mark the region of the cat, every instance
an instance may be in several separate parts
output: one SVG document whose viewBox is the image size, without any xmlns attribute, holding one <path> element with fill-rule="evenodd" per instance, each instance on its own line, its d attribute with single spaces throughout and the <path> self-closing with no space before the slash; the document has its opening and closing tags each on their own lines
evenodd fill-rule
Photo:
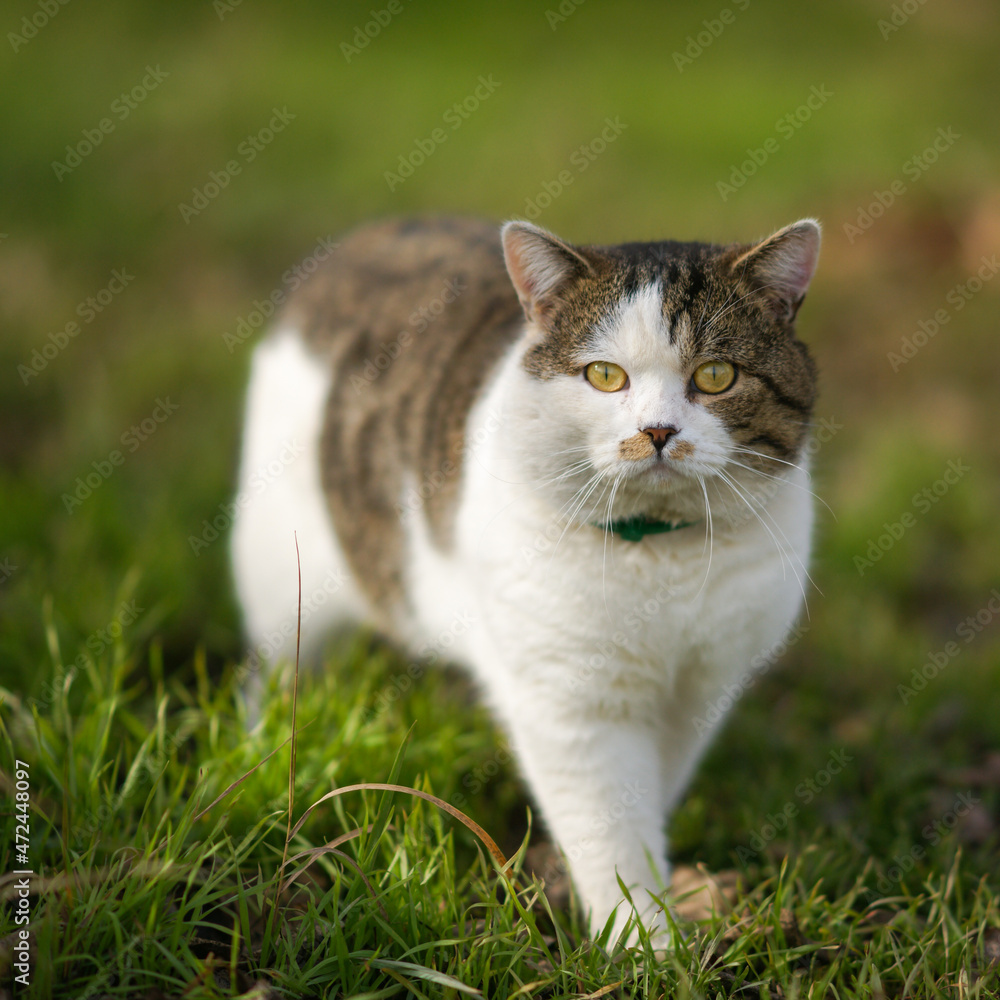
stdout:
<svg viewBox="0 0 1000 1000">
<path fill-rule="evenodd" d="M 361 227 L 343 238 L 253 353 L 240 476 L 243 495 L 232 537 L 233 570 L 250 640 L 277 659 L 294 658 L 297 585 L 295 531 L 301 549 L 302 595 L 323 595 L 303 618 L 302 654 L 316 653 L 331 628 L 366 621 L 411 651 L 442 650 L 467 667 L 509 738 L 523 776 L 565 858 L 594 933 L 611 921 L 614 936 L 639 917 L 654 931 L 669 926 L 662 897 L 669 880 L 665 826 L 720 718 L 733 682 L 781 642 L 799 614 L 805 595 L 812 523 L 806 444 L 816 389 L 815 366 L 793 327 L 819 256 L 820 224 L 806 218 L 756 243 L 727 245 L 666 241 L 605 246 L 573 245 L 526 221 L 493 224 L 462 218 L 388 220 Z M 251 495 L 255 469 L 282 467 L 258 495 Z M 635 911 L 624 900 L 618 878 L 629 888 Z"/>
</svg>

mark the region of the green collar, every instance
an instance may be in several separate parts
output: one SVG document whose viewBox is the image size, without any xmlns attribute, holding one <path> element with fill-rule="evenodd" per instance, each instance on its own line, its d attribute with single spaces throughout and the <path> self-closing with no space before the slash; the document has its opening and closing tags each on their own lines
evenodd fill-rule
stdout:
<svg viewBox="0 0 1000 1000">
<path fill-rule="evenodd" d="M 594 527 L 610 530 L 614 534 L 628 541 L 635 542 L 640 541 L 645 535 L 664 533 L 673 531 L 692 526 L 697 522 L 680 521 L 668 522 L 648 519 L 640 516 L 606 523 L 593 523 Z"/>
</svg>

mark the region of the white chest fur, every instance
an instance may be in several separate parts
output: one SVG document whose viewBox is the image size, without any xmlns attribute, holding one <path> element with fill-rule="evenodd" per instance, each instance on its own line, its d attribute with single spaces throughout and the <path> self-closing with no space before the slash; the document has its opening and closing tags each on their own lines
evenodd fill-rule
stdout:
<svg viewBox="0 0 1000 1000">
<path fill-rule="evenodd" d="M 667 877 L 664 825 L 710 735 L 724 686 L 768 659 L 797 616 L 805 591 L 812 518 L 807 474 L 797 468 L 734 526 L 698 524 L 631 543 L 586 523 L 567 527 L 535 487 L 511 470 L 504 373 L 470 417 L 468 440 L 478 442 L 466 459 L 455 552 L 447 556 L 432 547 L 418 517 L 412 523 L 409 574 L 424 642 L 436 644 L 447 635 L 451 652 L 469 665 L 511 737 L 522 769 L 558 842 L 571 861 L 575 882 L 599 927 L 621 900 L 616 874 L 638 889 L 637 905 Z M 655 904 L 649 903 L 647 917 L 657 921 Z M 627 914 L 618 912 L 619 930 Z"/>
</svg>

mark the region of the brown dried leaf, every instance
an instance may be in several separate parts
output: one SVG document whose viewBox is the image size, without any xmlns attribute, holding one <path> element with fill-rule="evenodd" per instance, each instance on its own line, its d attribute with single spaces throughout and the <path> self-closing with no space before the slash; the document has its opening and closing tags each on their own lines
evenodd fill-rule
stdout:
<svg viewBox="0 0 1000 1000">
<path fill-rule="evenodd" d="M 715 914 L 729 913 L 739 894 L 739 873 L 733 869 L 710 874 L 701 864 L 697 867 L 679 866 L 674 869 L 670 889 L 675 911 L 682 918 L 695 921 L 708 919 Z"/>
</svg>

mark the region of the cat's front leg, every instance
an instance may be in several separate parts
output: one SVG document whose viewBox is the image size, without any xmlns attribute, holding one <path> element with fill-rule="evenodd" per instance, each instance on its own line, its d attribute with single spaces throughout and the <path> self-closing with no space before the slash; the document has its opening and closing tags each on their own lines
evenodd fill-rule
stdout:
<svg viewBox="0 0 1000 1000">
<path fill-rule="evenodd" d="M 506 720 L 524 773 L 550 831 L 568 860 L 573 880 L 594 934 L 598 934 L 614 911 L 614 941 L 632 913 L 618 883 L 619 876 L 628 888 L 646 927 L 666 927 L 661 903 L 652 896 L 661 894 L 667 879 L 664 784 L 654 726 L 628 718 L 584 718 L 563 707 L 556 708 L 536 693 L 531 705 L 520 702 Z"/>
</svg>

